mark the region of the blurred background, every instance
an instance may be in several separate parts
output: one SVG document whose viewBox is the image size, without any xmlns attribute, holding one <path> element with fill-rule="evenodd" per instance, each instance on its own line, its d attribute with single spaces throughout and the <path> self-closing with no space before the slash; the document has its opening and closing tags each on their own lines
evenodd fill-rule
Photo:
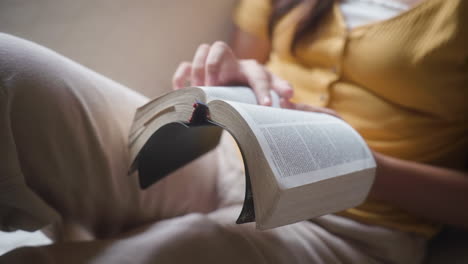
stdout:
<svg viewBox="0 0 468 264">
<path fill-rule="evenodd" d="M 197 46 L 204 42 L 212 42 L 219 39 L 228 40 L 231 26 L 230 21 L 234 0 L 200 0 L 194 1 L 172 0 L 167 1 L 159 0 L 32 0 L 0 0 L 0 32 L 4 32 L 36 42 L 78 62 L 108 77 L 148 96 L 153 97 L 170 88 L 170 77 L 180 61 L 191 59 Z"/>
</svg>

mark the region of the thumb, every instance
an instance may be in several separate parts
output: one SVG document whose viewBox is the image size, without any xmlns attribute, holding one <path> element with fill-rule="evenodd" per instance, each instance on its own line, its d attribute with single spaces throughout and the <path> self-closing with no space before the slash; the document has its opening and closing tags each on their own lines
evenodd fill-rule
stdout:
<svg viewBox="0 0 468 264">
<path fill-rule="evenodd" d="M 288 101 L 290 100 L 282 97 L 280 97 L 280 107 L 283 108 L 290 109 L 294 109 L 295 111 L 296 107 L 295 104 L 290 101 Z"/>
</svg>

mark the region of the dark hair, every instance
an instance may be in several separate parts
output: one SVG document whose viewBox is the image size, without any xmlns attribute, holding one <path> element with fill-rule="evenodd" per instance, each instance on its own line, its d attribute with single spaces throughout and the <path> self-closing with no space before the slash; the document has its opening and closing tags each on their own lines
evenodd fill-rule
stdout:
<svg viewBox="0 0 468 264">
<path fill-rule="evenodd" d="M 305 15 L 301 17 L 297 25 L 293 39 L 291 47 L 292 51 L 299 40 L 305 33 L 310 33 L 317 29 L 318 25 L 325 14 L 332 8 L 334 0 L 272 0 L 273 11 L 272 12 L 269 23 L 269 33 L 270 37 L 272 36 L 274 27 L 279 20 L 286 14 L 299 4 L 304 3 L 306 10 Z"/>
</svg>

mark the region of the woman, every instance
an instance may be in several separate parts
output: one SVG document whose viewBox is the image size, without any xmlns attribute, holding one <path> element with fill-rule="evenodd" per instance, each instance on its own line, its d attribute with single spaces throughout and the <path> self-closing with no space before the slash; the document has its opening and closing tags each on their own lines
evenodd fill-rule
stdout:
<svg viewBox="0 0 468 264">
<path fill-rule="evenodd" d="M 427 238 L 432 237 L 443 223 L 468 229 L 468 175 L 466 171 L 468 163 L 468 107 L 465 102 L 468 97 L 467 38 L 466 31 L 468 6 L 464 1 L 411 0 L 389 1 L 268 1 L 242 1 L 235 15 L 237 29 L 232 49 L 221 42 L 199 46 L 192 63 L 182 62 L 174 76 L 174 87 L 179 90 L 189 79 L 193 85 L 223 85 L 237 82 L 249 85 L 255 90 L 259 104 L 270 105 L 269 90 L 275 90 L 282 98 L 283 107 L 307 111 L 318 111 L 338 115 L 357 129 L 372 148 L 378 165 L 377 176 L 368 201 L 362 205 L 338 214 L 360 222 L 406 232 Z M 260 64 L 267 62 L 266 68 Z"/>
<path fill-rule="evenodd" d="M 438 62 L 444 63 L 444 72 L 437 68 L 441 80 L 432 75 L 433 60 L 420 68 L 413 65 L 399 64 L 390 71 L 382 69 L 381 50 L 368 49 L 387 42 L 385 37 L 368 42 L 344 41 L 343 37 L 361 39 L 369 36 L 354 29 L 349 36 L 337 28 L 338 1 L 332 8 L 325 1 L 296 4 L 280 3 L 271 23 L 271 44 L 268 40 L 269 4 L 250 0 L 241 3 L 237 17 L 238 27 L 256 32 L 238 33 L 233 47 L 240 56 L 266 61 L 274 75 L 252 60 L 238 60 L 229 47 L 222 43 L 200 46 L 192 63 L 183 63 L 174 76 L 174 86 L 179 89 L 189 77 L 193 85 L 242 83 L 249 84 L 257 94 L 260 104 L 269 105 L 268 91 L 271 87 L 282 96 L 283 107 L 337 114 L 356 128 L 374 149 L 379 168 L 377 179 L 371 195 L 387 204 L 371 201 L 362 207 L 263 232 L 257 232 L 252 224 L 238 225 L 232 224 L 241 207 L 243 178 L 232 154 L 205 157 L 145 191 L 139 191 L 135 177 L 127 177 L 128 158 L 126 133 L 135 107 L 144 103 L 146 99 L 107 79 L 37 45 L 6 35 L 0 35 L 0 90 L 2 157 L 1 177 L 0 224 L 1 230 L 18 229 L 34 230 L 52 224 L 47 230 L 58 242 L 50 246 L 18 249 L 0 258 L 0 263 L 64 263 L 177 263 L 181 262 L 202 263 L 418 263 L 423 259 L 425 241 L 434 231 L 433 225 L 413 218 L 392 206 L 438 222 L 466 226 L 466 202 L 467 178 L 460 165 L 466 151 L 464 106 L 456 103 L 465 96 L 459 85 L 466 85 L 466 68 L 453 66 L 459 55 L 466 63 L 466 51 L 434 53 Z M 465 36 L 456 22 L 467 12 L 463 1 L 426 0 L 400 17 L 420 12 L 413 22 L 423 22 L 424 28 L 436 31 L 430 38 L 437 39 L 437 25 L 452 31 L 434 44 L 464 47 L 449 36 Z M 423 83 L 435 93 L 442 80 L 449 80 L 457 96 L 452 97 L 447 88 L 440 100 L 450 100 L 447 109 L 436 104 L 419 106 L 417 102 L 432 103 L 430 93 L 419 92 L 398 68 L 405 65 L 420 79 L 435 78 Z M 322 11 L 297 39 L 296 44 L 290 44 L 296 18 L 307 17 L 315 10 Z M 408 97 L 394 99 L 402 92 L 390 90 L 408 86 Z M 429 138 L 422 134 L 429 127 L 436 128 Z M 407 60 L 432 57 L 423 52 Z M 458 70 L 462 72 L 450 79 L 444 75 Z M 258 20 L 259 24 L 244 21 L 246 16 Z M 413 144 L 414 134 L 425 139 Z M 396 44 L 388 40 L 387 52 Z M 213 167 L 213 157 L 223 160 Z M 233 149 L 227 145 L 222 150 L 228 152 Z M 453 25 L 442 19 L 453 18 Z M 323 49 L 334 47 L 334 53 Z M 423 14 L 432 19 L 421 20 Z M 396 73 L 404 77 L 393 79 Z"/>
</svg>

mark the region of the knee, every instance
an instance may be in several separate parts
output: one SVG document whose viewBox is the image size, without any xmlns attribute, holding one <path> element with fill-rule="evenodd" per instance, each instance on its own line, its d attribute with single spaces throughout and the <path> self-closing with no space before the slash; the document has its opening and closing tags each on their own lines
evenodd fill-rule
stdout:
<svg viewBox="0 0 468 264">
<path fill-rule="evenodd" d="M 50 50 L 32 42 L 4 33 L 0 33 L 0 87 L 9 93 L 9 90 L 20 87 L 34 87 L 46 83 L 50 83 L 54 80 L 52 73 L 60 68 L 60 64 L 57 63 L 57 59 L 61 57 Z"/>
<path fill-rule="evenodd" d="M 7 83 L 14 78 L 23 71 L 29 67 L 31 67 L 31 62 L 38 58 L 34 53 L 34 44 L 30 42 L 20 38 L 4 33 L 0 33 L 0 79 L 2 86 L 6 86 Z"/>
<path fill-rule="evenodd" d="M 66 73 L 70 71 L 68 63 L 63 57 L 48 49 L 32 42 L 10 35 L 4 33 L 0 33 L 0 86 L 2 101 L 7 101 L 9 107 L 25 111 L 32 112 L 33 106 L 41 110 L 43 105 L 53 105 L 59 102 L 67 93 L 67 88 L 71 82 Z"/>
</svg>

